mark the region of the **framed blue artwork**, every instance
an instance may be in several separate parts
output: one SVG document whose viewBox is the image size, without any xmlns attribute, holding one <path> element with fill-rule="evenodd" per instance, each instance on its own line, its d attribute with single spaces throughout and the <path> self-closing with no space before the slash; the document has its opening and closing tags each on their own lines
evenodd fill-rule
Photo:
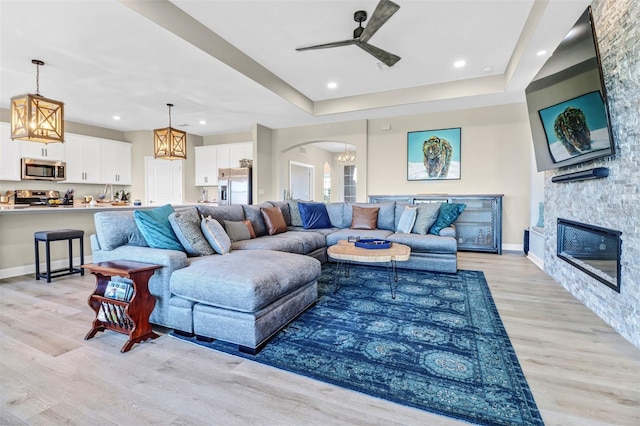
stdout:
<svg viewBox="0 0 640 426">
<path fill-rule="evenodd" d="M 407 139 L 407 177 L 408 181 L 430 180 L 461 179 L 461 128 L 450 128 L 448 129 L 428 130 L 408 132 Z"/>
<path fill-rule="evenodd" d="M 600 150 L 608 150 L 613 145 L 608 132 L 608 119 L 604 102 L 599 91 L 594 91 L 538 111 L 545 133 L 550 154 L 554 163 Z"/>
</svg>

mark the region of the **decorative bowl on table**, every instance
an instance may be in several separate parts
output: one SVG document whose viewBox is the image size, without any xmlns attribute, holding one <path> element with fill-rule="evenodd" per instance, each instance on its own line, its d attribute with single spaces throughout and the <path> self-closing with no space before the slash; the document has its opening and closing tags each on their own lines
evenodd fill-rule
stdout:
<svg viewBox="0 0 640 426">
<path fill-rule="evenodd" d="M 376 239 L 360 239 L 359 241 L 355 241 L 355 246 L 358 247 L 368 249 L 387 249 L 391 247 L 392 243 L 391 241 Z"/>
</svg>

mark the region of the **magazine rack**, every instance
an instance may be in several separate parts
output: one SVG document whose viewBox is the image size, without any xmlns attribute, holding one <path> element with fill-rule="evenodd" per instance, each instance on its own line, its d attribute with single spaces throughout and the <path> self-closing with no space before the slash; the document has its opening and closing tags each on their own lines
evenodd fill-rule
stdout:
<svg viewBox="0 0 640 426">
<path fill-rule="evenodd" d="M 129 351 L 134 344 L 145 340 L 160 337 L 153 331 L 149 321 L 149 317 L 155 305 L 155 298 L 148 292 L 148 282 L 155 270 L 163 266 L 151 264 L 129 261 L 117 260 L 81 266 L 96 276 L 96 285 L 94 291 L 88 298 L 88 305 L 96 312 L 96 317 L 93 322 L 91 330 L 85 335 L 85 340 L 91 339 L 99 331 L 112 330 L 129 336 L 128 340 L 121 349 L 122 353 Z M 133 283 L 133 295 L 130 301 L 123 301 L 105 297 L 105 291 L 112 276 L 118 276 L 130 279 Z"/>
</svg>

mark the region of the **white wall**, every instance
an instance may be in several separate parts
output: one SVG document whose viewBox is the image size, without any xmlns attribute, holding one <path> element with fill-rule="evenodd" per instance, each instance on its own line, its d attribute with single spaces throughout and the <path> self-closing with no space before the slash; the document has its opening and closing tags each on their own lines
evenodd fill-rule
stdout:
<svg viewBox="0 0 640 426">
<path fill-rule="evenodd" d="M 252 137 L 254 154 L 253 171 L 253 203 L 257 204 L 264 201 L 277 200 L 278 194 L 283 193 L 275 188 L 274 182 L 277 182 L 277 167 L 278 161 L 275 153 L 272 130 L 259 124 L 254 124 L 252 131 Z"/>
<path fill-rule="evenodd" d="M 529 226 L 531 179 L 531 139 L 525 103 L 516 104 L 384 119 L 369 120 L 368 133 L 368 190 L 370 195 L 419 194 L 504 194 L 503 205 L 503 248 L 521 250 L 524 230 Z M 461 180 L 407 181 L 407 132 L 448 128 L 461 127 Z"/>
</svg>

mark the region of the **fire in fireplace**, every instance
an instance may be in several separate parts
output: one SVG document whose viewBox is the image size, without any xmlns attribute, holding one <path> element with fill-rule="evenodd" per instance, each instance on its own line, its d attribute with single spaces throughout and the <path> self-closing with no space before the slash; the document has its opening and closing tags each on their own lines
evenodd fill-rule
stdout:
<svg viewBox="0 0 640 426">
<path fill-rule="evenodd" d="M 621 238 L 622 232 L 558 218 L 557 225 L 557 256 L 618 292 L 620 292 L 620 278 L 621 268 L 620 264 L 621 248 Z"/>
</svg>

